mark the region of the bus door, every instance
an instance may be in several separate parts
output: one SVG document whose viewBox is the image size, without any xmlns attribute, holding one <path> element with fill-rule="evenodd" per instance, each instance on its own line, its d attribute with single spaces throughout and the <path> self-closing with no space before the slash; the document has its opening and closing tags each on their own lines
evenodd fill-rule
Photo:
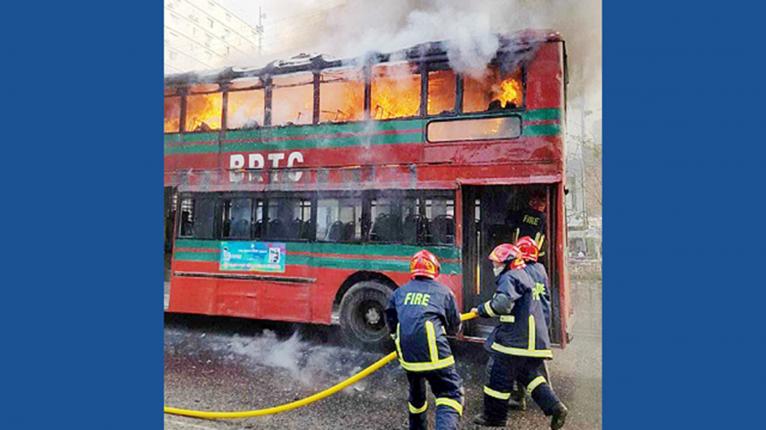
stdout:
<svg viewBox="0 0 766 430">
<path fill-rule="evenodd" d="M 533 189 L 548 195 L 547 187 L 539 186 L 513 186 L 509 185 L 477 186 L 465 185 L 462 190 L 463 202 L 463 290 L 464 312 L 490 299 L 495 291 L 494 275 L 488 257 L 493 248 L 502 243 L 513 243 L 518 237 L 517 214 L 522 213 L 527 206 L 530 193 Z M 476 319 L 468 322 L 465 331 L 466 336 L 486 337 L 498 322 L 490 319 Z M 550 223 L 543 221 L 542 228 L 546 235 L 546 241 L 550 240 Z M 550 253 L 552 249 L 545 242 L 542 248 Z M 550 219 L 550 203 L 544 218 Z M 540 261 L 545 261 L 550 261 L 550 254 Z M 554 300 L 553 306 L 557 307 L 557 300 Z M 556 285 L 552 285 L 556 294 Z"/>
</svg>

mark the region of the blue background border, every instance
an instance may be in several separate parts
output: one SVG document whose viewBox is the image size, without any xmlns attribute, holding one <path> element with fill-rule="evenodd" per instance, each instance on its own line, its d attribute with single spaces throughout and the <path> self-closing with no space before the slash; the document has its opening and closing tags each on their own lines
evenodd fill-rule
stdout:
<svg viewBox="0 0 766 430">
<path fill-rule="evenodd" d="M 163 317 L 162 170 L 163 2 L 85 2 L 12 2 L 4 5 L 1 39 L 4 47 L 2 70 L 4 117 L 2 168 L 3 199 L 0 222 L 4 248 L 0 326 L 2 330 L 2 428 L 12 429 L 27 428 L 160 429 L 163 424 Z"/>
<path fill-rule="evenodd" d="M 764 266 L 763 198 L 764 172 L 763 125 L 763 46 L 756 16 L 764 16 L 746 2 L 628 2 L 604 1 L 604 281 L 604 429 L 756 428 L 764 396 L 759 384 L 766 382 L 763 376 L 764 307 L 763 276 L 755 272 Z"/>
</svg>

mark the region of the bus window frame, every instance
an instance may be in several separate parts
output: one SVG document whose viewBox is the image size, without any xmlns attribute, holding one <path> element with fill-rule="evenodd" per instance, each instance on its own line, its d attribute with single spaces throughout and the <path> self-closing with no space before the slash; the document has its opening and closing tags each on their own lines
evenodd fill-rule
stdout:
<svg viewBox="0 0 766 430">
<path fill-rule="evenodd" d="M 422 114 L 422 118 L 448 118 L 458 115 L 462 109 L 462 85 L 461 81 L 462 75 L 460 74 L 452 68 L 450 66 L 448 61 L 434 61 L 428 62 L 424 62 L 425 75 L 424 83 L 425 89 L 424 98 L 425 102 L 421 102 L 422 107 L 424 106 Z M 433 71 L 443 71 L 445 70 L 452 71 L 455 77 L 454 99 L 454 103 L 452 111 L 448 111 L 435 114 L 428 114 L 428 87 L 430 79 L 429 73 Z"/>
<path fill-rule="evenodd" d="M 269 242 L 298 242 L 305 243 L 315 241 L 309 238 L 316 236 L 316 192 L 306 192 L 300 191 L 294 192 L 274 191 L 261 193 L 263 202 L 264 223 L 265 227 L 260 241 Z M 291 238 L 269 237 L 269 228 L 268 224 L 271 220 L 269 216 L 269 207 L 272 199 L 281 199 L 306 200 L 311 201 L 309 220 L 311 229 L 308 233 L 309 239 L 297 238 L 299 239 Z"/>
<path fill-rule="evenodd" d="M 331 191 L 319 191 L 315 193 L 316 202 L 314 205 L 314 219 L 316 220 L 316 216 L 318 215 L 318 201 L 332 199 L 340 200 L 347 199 L 359 199 L 360 207 L 360 234 L 359 239 L 350 240 L 341 240 L 337 241 L 321 240 L 316 238 L 317 229 L 317 225 L 316 221 L 313 222 L 314 229 L 313 235 L 314 239 L 313 242 L 320 243 L 334 243 L 357 244 L 362 244 L 366 243 L 365 236 L 366 214 L 369 215 L 369 213 L 365 211 L 365 192 L 361 191 L 343 191 L 333 190 Z"/>
<path fill-rule="evenodd" d="M 191 92 L 190 88 L 195 85 L 200 85 L 200 83 L 194 84 L 182 89 L 180 93 L 182 98 L 181 105 L 181 111 L 182 117 L 180 123 L 180 133 L 187 134 L 218 133 L 226 132 L 226 114 L 228 98 L 227 95 L 228 89 L 228 82 L 224 83 L 218 83 L 218 89 L 214 91 L 203 91 Z M 186 131 L 186 114 L 188 102 L 186 97 L 213 94 L 215 94 L 220 93 L 222 98 L 221 105 L 221 116 L 220 118 L 221 124 L 220 128 L 207 131 Z"/>
<path fill-rule="evenodd" d="M 480 116 L 488 114 L 495 114 L 499 112 L 512 113 L 516 113 L 526 111 L 527 107 L 527 64 L 523 62 L 519 65 L 522 90 L 522 101 L 521 105 L 513 109 L 504 109 L 500 111 L 488 111 L 466 112 L 464 111 L 465 77 L 463 73 L 457 74 L 457 85 L 459 89 L 457 96 L 459 99 L 459 110 L 455 113 L 461 117 L 472 116 Z M 494 59 L 489 63 L 487 64 L 486 68 L 497 67 L 502 71 L 502 62 L 500 62 L 496 59 Z"/>
<path fill-rule="evenodd" d="M 389 60 L 385 61 L 371 62 L 366 69 L 365 84 L 365 116 L 366 120 L 371 120 L 377 122 L 383 122 L 408 120 L 425 118 L 425 111 L 426 109 L 423 95 L 427 88 L 425 80 L 423 76 L 424 67 L 427 62 L 422 61 L 396 60 L 392 61 Z M 373 67 L 381 65 L 389 67 L 398 63 L 406 63 L 411 65 L 417 72 L 411 75 L 419 75 L 420 83 L 420 89 L 418 114 L 412 116 L 381 119 L 374 119 L 371 107 L 372 99 L 372 89 Z"/>
<path fill-rule="evenodd" d="M 456 195 L 455 190 L 447 189 L 403 190 L 397 190 L 385 189 L 383 190 L 369 190 L 364 192 L 362 235 L 362 242 L 373 244 L 394 244 L 420 246 L 438 246 L 455 247 L 457 242 L 456 238 L 452 244 L 446 243 L 426 243 L 424 235 L 418 234 L 415 242 L 405 241 L 404 239 L 397 241 L 376 241 L 370 240 L 370 236 L 373 222 L 371 215 L 371 203 L 373 199 L 380 198 L 387 198 L 393 200 L 395 207 L 395 213 L 401 221 L 403 213 L 401 201 L 410 198 L 420 199 L 418 206 L 418 214 L 425 218 L 425 207 L 424 203 L 426 199 L 434 199 L 441 198 L 453 200 L 453 205 L 456 205 Z M 456 214 L 453 212 L 453 225 L 454 231 L 457 231 L 457 221 Z M 453 206 L 453 211 L 457 209 Z"/>
<path fill-rule="evenodd" d="M 230 82 L 227 83 L 223 91 L 224 95 L 222 107 L 222 113 L 223 117 L 222 122 L 222 131 L 226 132 L 233 131 L 240 131 L 259 130 L 266 127 L 266 117 L 268 116 L 270 121 L 270 104 L 268 107 L 266 94 L 267 90 L 267 86 L 264 80 L 258 77 L 259 83 L 250 87 L 231 89 L 229 86 Z M 263 90 L 263 120 L 261 125 L 257 127 L 250 127 L 230 128 L 228 121 L 228 97 L 230 93 L 255 91 L 258 90 Z"/>
<path fill-rule="evenodd" d="M 175 239 L 188 240 L 221 240 L 221 231 L 222 227 L 220 221 L 221 210 L 220 206 L 222 202 L 219 196 L 220 193 L 190 192 L 178 193 L 178 198 L 176 206 L 176 230 Z M 212 237 L 199 237 L 195 235 L 185 236 L 181 236 L 182 226 L 182 202 L 187 199 L 191 199 L 193 202 L 192 211 L 197 200 L 213 200 L 213 216 Z"/>
<path fill-rule="evenodd" d="M 430 146 L 464 144 L 467 142 L 473 143 L 478 142 L 514 141 L 523 137 L 524 128 L 523 119 L 521 112 L 514 110 L 508 110 L 499 115 L 497 112 L 485 113 L 482 115 L 475 115 L 455 117 L 442 117 L 427 121 L 424 126 L 423 132 L 426 144 Z M 479 139 L 465 139 L 450 141 L 433 141 L 429 139 L 428 129 L 431 123 L 442 122 L 458 122 L 468 120 L 475 120 L 501 118 L 510 118 L 515 116 L 519 121 L 519 135 L 515 137 L 481 138 Z"/>
</svg>

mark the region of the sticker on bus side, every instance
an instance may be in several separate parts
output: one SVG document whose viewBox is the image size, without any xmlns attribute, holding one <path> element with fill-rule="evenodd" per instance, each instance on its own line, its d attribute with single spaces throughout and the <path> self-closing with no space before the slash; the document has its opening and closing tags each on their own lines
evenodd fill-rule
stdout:
<svg viewBox="0 0 766 430">
<path fill-rule="evenodd" d="M 225 241 L 220 243 L 221 248 L 219 270 L 224 271 L 249 271 L 258 272 L 281 273 L 285 273 L 286 248 L 284 243 L 249 241 L 226 242 Z"/>
</svg>

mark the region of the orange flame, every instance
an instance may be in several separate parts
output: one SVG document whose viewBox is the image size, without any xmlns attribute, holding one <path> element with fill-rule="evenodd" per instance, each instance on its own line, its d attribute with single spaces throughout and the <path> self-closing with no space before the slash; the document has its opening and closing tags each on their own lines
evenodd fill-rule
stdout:
<svg viewBox="0 0 766 430">
<path fill-rule="evenodd" d="M 522 103 L 522 93 L 521 82 L 514 78 L 509 78 L 502 81 L 500 84 L 493 88 L 493 99 L 499 100 L 502 106 L 505 107 L 509 102 L 514 104 L 516 107 L 520 107 Z"/>
<path fill-rule="evenodd" d="M 221 125 L 222 101 L 222 93 L 212 93 L 210 94 L 199 94 L 187 96 L 185 131 L 208 131 L 220 129 Z"/>
<path fill-rule="evenodd" d="M 377 66 L 371 86 L 371 116 L 376 119 L 387 119 L 414 116 L 418 114 L 420 106 L 420 75 L 413 74 L 408 64 L 393 66 Z"/>
</svg>

